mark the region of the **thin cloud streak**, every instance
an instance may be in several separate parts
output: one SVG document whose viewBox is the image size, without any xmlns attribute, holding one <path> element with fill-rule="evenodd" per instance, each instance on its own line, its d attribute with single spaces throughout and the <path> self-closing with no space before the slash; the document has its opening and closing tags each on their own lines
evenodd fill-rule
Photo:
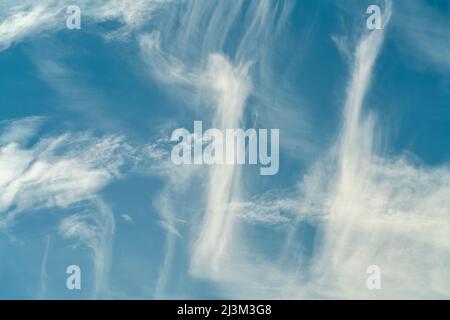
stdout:
<svg viewBox="0 0 450 320">
<path fill-rule="evenodd" d="M 315 202 L 323 202 L 324 219 L 321 225 L 323 240 L 316 245 L 316 252 L 310 265 L 311 278 L 308 282 L 320 297 L 331 298 L 427 298 L 448 296 L 448 272 L 445 266 L 437 262 L 448 259 L 449 237 L 448 211 L 449 205 L 448 201 L 450 174 L 449 168 L 423 168 L 415 166 L 407 158 L 387 159 L 377 154 L 374 143 L 375 119 L 372 113 L 363 114 L 364 99 L 373 75 L 373 67 L 383 42 L 383 31 L 378 30 L 365 35 L 356 48 L 353 71 L 348 89 L 344 113 L 343 130 L 336 149 L 331 151 L 331 157 L 324 164 L 328 166 L 336 166 L 336 172 L 322 188 L 327 192 L 317 194 Z M 372 264 L 379 265 L 383 273 L 383 290 L 369 291 L 365 286 L 366 268 Z M 383 21 L 388 22 L 391 14 L 391 3 L 387 2 Z M 311 180 L 324 181 L 318 177 Z M 385 30 L 390 30 L 386 24 Z"/>
<path fill-rule="evenodd" d="M 38 35 L 45 32 L 54 32 L 62 30 L 66 28 L 66 20 L 68 16 L 66 12 L 67 6 L 74 5 L 73 1 L 67 0 L 42 0 L 38 2 L 30 0 L 21 1 L 19 5 L 15 0 L 6 0 L 0 7 L 0 18 L 2 21 L 0 24 L 0 52 L 7 49 L 12 45 L 30 37 Z M 133 32 L 143 27 L 151 18 L 154 12 L 165 3 L 172 0 L 114 0 L 110 1 L 100 0 L 82 0 L 74 3 L 80 7 L 82 16 L 82 24 L 91 22 L 100 23 L 108 21 L 118 21 L 121 25 L 117 30 L 104 34 L 105 40 L 127 40 Z"/>
<path fill-rule="evenodd" d="M 272 3 L 268 1 L 251 2 L 246 11 L 246 26 L 235 50 L 235 54 L 228 56 L 222 53 L 230 35 L 228 32 L 236 21 L 238 14 L 244 7 L 243 0 L 232 3 L 221 1 L 215 5 L 192 1 L 179 6 L 183 11 L 179 18 L 164 21 L 155 32 L 140 37 L 141 52 L 153 78 L 172 88 L 178 88 L 177 92 L 183 97 L 187 96 L 193 102 L 194 112 L 200 112 L 211 121 L 212 126 L 221 129 L 239 127 L 243 125 L 243 118 L 247 97 L 254 93 L 251 83 L 251 70 L 256 53 L 265 47 L 260 45 L 277 33 L 285 21 L 292 6 L 289 2 Z M 235 218 L 237 206 L 230 204 L 239 200 L 242 196 L 240 189 L 241 184 L 240 167 L 231 166 L 211 166 L 206 179 L 204 204 L 202 209 L 203 213 L 193 228 L 191 263 L 190 272 L 195 276 L 222 282 L 231 279 L 224 276 L 235 258 L 229 255 L 239 236 L 235 233 Z M 184 27 L 175 31 L 172 27 L 182 21 Z M 201 54 L 191 55 L 193 49 L 199 48 Z M 197 33 L 199 26 L 206 30 L 204 34 Z M 174 243 L 174 238 L 170 238 L 167 242 Z M 176 233 L 170 232 L 172 237 L 177 237 Z M 167 261 L 162 268 L 168 268 Z"/>
</svg>

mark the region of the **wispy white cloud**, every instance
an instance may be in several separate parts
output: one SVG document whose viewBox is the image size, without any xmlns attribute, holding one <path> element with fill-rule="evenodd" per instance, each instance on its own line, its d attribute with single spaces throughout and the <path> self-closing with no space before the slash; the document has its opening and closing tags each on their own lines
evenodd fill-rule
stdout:
<svg viewBox="0 0 450 320">
<path fill-rule="evenodd" d="M 241 126 L 246 100 L 252 89 L 249 75 L 253 54 L 261 41 L 268 40 L 273 33 L 272 27 L 273 17 L 271 11 L 275 8 L 266 1 L 252 2 L 249 10 L 247 24 L 234 57 L 230 58 L 221 53 L 227 40 L 228 33 L 244 4 L 240 1 L 235 3 L 219 2 L 217 6 L 193 1 L 183 5 L 183 12 L 182 16 L 160 25 L 161 29 L 140 38 L 140 43 L 143 56 L 150 68 L 151 73 L 154 78 L 165 83 L 188 89 L 194 103 L 201 107 L 198 111 L 210 114 L 212 125 L 218 128 L 232 128 Z M 231 205 L 234 198 L 239 199 L 240 169 L 233 166 L 210 167 L 206 182 L 203 214 L 199 219 L 199 225 L 195 228 L 198 235 L 193 241 L 191 271 L 195 276 L 208 277 L 213 273 L 221 274 L 223 271 L 220 265 L 224 252 L 230 250 L 229 243 L 233 230 L 235 206 Z M 171 25 L 177 23 L 182 20 L 185 27 L 178 30 L 175 35 L 171 30 Z M 194 42 L 197 48 L 201 48 L 199 56 L 188 56 Z M 195 30 L 202 26 L 207 31 L 201 35 Z M 170 237 L 169 242 L 174 243 Z"/>
<path fill-rule="evenodd" d="M 39 299 L 44 299 L 47 292 L 47 280 L 48 282 L 47 265 L 48 256 L 50 245 L 50 236 L 47 236 L 43 257 L 41 265 L 40 282 L 40 286 Z"/>
<path fill-rule="evenodd" d="M 66 26 L 66 19 L 68 16 L 66 12 L 67 6 L 75 4 L 71 0 L 43 0 L 38 2 L 29 0 L 21 1 L 20 5 L 16 1 L 7 0 L 0 5 L 0 51 L 7 49 L 13 44 L 21 41 L 27 38 L 46 32 L 53 32 L 63 30 Z M 99 0 L 90 1 L 86 0 L 82 0 L 75 3 L 81 8 L 82 20 L 82 26 L 86 22 L 92 22 L 99 23 L 107 21 L 116 21 L 120 23 L 120 27 L 115 31 L 107 33 L 104 35 L 107 40 L 122 40 L 128 38 L 131 33 L 138 30 L 151 20 L 152 14 L 163 4 L 172 0 L 115 0 L 111 1 Z"/>
<path fill-rule="evenodd" d="M 105 297 L 110 295 L 108 284 L 109 268 L 111 258 L 113 238 L 115 227 L 115 222 L 113 213 L 103 200 L 98 197 L 91 200 L 90 207 L 84 212 L 72 215 L 67 217 L 62 220 L 59 226 L 59 232 L 63 238 L 75 240 L 77 244 L 81 244 L 86 246 L 92 250 L 93 256 L 95 275 L 95 280 L 93 292 L 93 298 L 98 298 L 100 295 Z"/>
<path fill-rule="evenodd" d="M 43 117 L 33 116 L 14 120 L 7 120 L 0 122 L 0 141 L 0 145 L 5 145 L 10 143 L 14 143 L 25 144 L 31 139 L 41 125 L 44 119 Z"/>
<path fill-rule="evenodd" d="M 314 202 L 307 198 L 302 200 L 309 204 L 316 203 L 324 218 L 319 224 L 324 240 L 316 247 L 314 257 L 309 267 L 312 273 L 304 288 L 314 287 L 315 293 L 322 297 L 335 298 L 357 297 L 362 298 L 423 298 L 448 296 L 448 271 L 444 264 L 438 262 L 448 260 L 449 225 L 446 221 L 449 213 L 448 199 L 450 172 L 448 168 L 428 168 L 415 165 L 406 158 L 388 159 L 377 155 L 374 140 L 375 121 L 372 115 L 363 112 L 364 98 L 373 76 L 373 67 L 382 45 L 384 31 L 379 30 L 364 35 L 356 48 L 352 73 L 347 92 L 347 98 L 344 110 L 344 122 L 340 139 L 331 156 L 320 168 L 334 167 L 334 174 L 326 173 L 327 181 L 320 177 L 320 172 L 308 178 L 318 185 L 317 193 L 304 193 L 309 197 L 313 196 Z M 383 273 L 383 290 L 371 291 L 365 287 L 366 267 L 374 264 L 379 265 Z M 384 20 L 389 21 L 391 2 L 387 2 Z"/>
<path fill-rule="evenodd" d="M 252 224 L 260 224 L 272 226 L 284 225 L 285 226 L 294 220 L 295 220 L 297 211 L 297 203 L 296 199 L 287 197 L 278 192 L 275 196 L 267 194 L 256 197 L 250 201 L 234 202 L 230 203 L 230 207 L 235 213 L 236 218 Z"/>
<path fill-rule="evenodd" d="M 171 0 L 114 0 L 110 1 L 97 1 L 96 5 L 92 7 L 92 3 L 86 3 L 85 8 L 88 8 L 88 13 L 91 18 L 97 21 L 118 21 L 122 23 L 122 25 L 118 30 L 106 34 L 106 39 L 111 40 L 118 40 L 126 38 L 134 31 L 139 29 L 152 20 L 152 17 L 160 7 L 166 3 L 173 1 Z"/>
<path fill-rule="evenodd" d="M 120 215 L 123 220 L 124 221 L 128 223 L 132 223 L 134 222 L 132 217 L 128 214 L 122 214 Z"/>
<path fill-rule="evenodd" d="M 57 17 L 63 8 L 55 8 L 50 6 L 52 1 L 43 0 L 38 3 L 29 1 L 18 5 L 16 2 L 10 1 L 5 2 L 0 9 L 0 17 L 2 21 L 0 23 L 0 51 L 6 49 L 15 42 L 18 42 L 31 35 L 55 28 L 58 24 Z"/>
<path fill-rule="evenodd" d="M 1 174 L 0 183 L 1 194 L 0 201 L 0 208 L 2 225 L 14 219 L 15 215 L 28 210 L 55 207 L 66 208 L 76 203 L 90 199 L 112 180 L 121 178 L 125 169 L 130 171 L 135 170 L 148 174 L 158 174 L 161 159 L 166 153 L 164 141 L 159 140 L 154 143 L 136 147 L 126 143 L 124 136 L 114 135 L 96 137 L 90 133 L 64 133 L 59 135 L 43 137 L 30 144 L 30 139 L 35 137 L 36 131 L 45 118 L 40 117 L 31 117 L 17 120 L 6 121 L 2 123 L 0 139 L 0 170 Z M 153 163 L 158 163 L 152 168 Z"/>
<path fill-rule="evenodd" d="M 95 273 L 95 280 L 93 297 L 108 296 L 108 272 L 115 225 L 114 214 L 106 203 L 102 200 L 101 191 L 108 184 L 115 180 L 122 178 L 125 173 L 135 170 L 147 174 L 159 174 L 158 170 L 152 171 L 151 165 L 155 158 L 160 159 L 164 147 L 163 142 L 138 147 L 133 147 L 126 142 L 123 136 L 115 135 L 96 137 L 89 133 L 66 133 L 54 136 L 41 137 L 35 141 L 37 129 L 45 119 L 41 117 L 31 117 L 22 119 L 2 122 L 0 138 L 0 229 L 6 230 L 16 223 L 19 216 L 36 212 L 42 209 L 57 209 L 62 215 L 59 231 L 62 237 L 75 241 L 75 245 L 84 245 L 92 250 Z M 48 246 L 45 252 L 41 269 L 41 296 L 45 295 L 47 278 L 45 269 L 48 252 Z M 78 210 L 78 213 L 69 216 L 65 214 Z"/>
<path fill-rule="evenodd" d="M 113 158 L 111 162 L 105 160 L 106 157 L 111 156 L 117 150 L 117 146 L 111 145 L 112 141 L 93 141 L 87 136 L 78 136 L 64 135 L 56 138 L 43 139 L 31 148 L 26 149 L 17 144 L 12 143 L 1 146 L 0 168 L 2 175 L 0 182 L 2 193 L 0 204 L 0 208 L 3 213 L 2 223 L 12 220 L 17 213 L 32 209 L 54 207 L 64 208 L 85 199 L 89 199 L 91 194 L 95 193 L 108 183 L 118 172 L 118 167 L 121 163 L 120 159 Z M 76 149 L 82 149 L 87 146 L 83 143 L 106 144 L 99 154 L 99 148 L 93 153 L 95 147 L 88 148 L 85 153 L 76 154 Z M 68 146 L 74 147 L 64 156 L 57 155 Z"/>
<path fill-rule="evenodd" d="M 423 1 L 401 1 L 398 5 L 394 29 L 397 33 L 403 52 L 411 62 L 411 65 L 421 69 L 425 66 L 447 74 L 450 70 L 450 37 L 449 33 L 450 27 L 450 22 L 448 18 L 448 12 L 444 10 L 440 11 Z"/>
</svg>

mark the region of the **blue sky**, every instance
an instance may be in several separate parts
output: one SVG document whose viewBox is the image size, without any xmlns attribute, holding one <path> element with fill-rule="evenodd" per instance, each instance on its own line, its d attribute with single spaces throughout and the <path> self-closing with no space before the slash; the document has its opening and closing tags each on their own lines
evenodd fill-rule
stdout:
<svg viewBox="0 0 450 320">
<path fill-rule="evenodd" d="M 450 298 L 450 289 L 450 3 L 446 0 L 250 1 L 115 0 L 69 1 L 61 0 L 19 1 L 3 0 L 0 9 L 0 299 L 108 299 L 321 298 Z M 176 166 L 170 160 L 172 130 L 184 127 L 191 131 L 195 120 L 202 120 L 204 127 L 280 129 L 280 167 L 277 175 L 261 177 L 258 167 L 249 165 L 209 166 Z M 380 6 L 384 28 L 380 30 L 366 29 L 367 7 L 372 3 Z M 81 268 L 81 290 L 66 289 L 66 267 L 76 264 Z M 81 10 L 81 30 L 66 29 L 67 6 L 78 5 Z M 367 290 L 367 266 L 380 266 L 382 289 Z"/>
</svg>

